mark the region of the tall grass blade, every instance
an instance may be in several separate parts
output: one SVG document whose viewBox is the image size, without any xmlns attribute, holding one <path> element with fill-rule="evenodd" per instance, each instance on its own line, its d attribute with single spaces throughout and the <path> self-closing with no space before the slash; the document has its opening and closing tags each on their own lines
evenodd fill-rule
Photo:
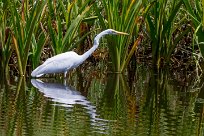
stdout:
<svg viewBox="0 0 204 136">
<path fill-rule="evenodd" d="M 145 14 L 148 25 L 148 29 L 147 29 L 151 40 L 152 54 L 153 65 L 155 65 L 160 68 L 161 58 L 163 58 L 163 62 L 164 61 L 168 63 L 170 58 L 169 58 L 176 46 L 172 46 L 173 34 L 176 29 L 173 28 L 177 27 L 174 25 L 175 19 L 180 10 L 180 6 L 181 7 L 183 2 L 181 0 L 177 1 L 171 1 L 166 0 L 162 1 L 155 1 L 154 5 L 153 5 L 151 11 L 150 9 L 148 13 L 146 16 Z M 182 36 L 185 34 L 181 34 Z M 173 40 L 173 44 L 175 44 L 174 42 Z M 175 42 L 178 43 L 178 41 Z"/>
<path fill-rule="evenodd" d="M 68 3 L 67 7 L 62 3 L 65 3 L 61 0 L 59 0 L 59 6 L 58 4 L 55 8 L 51 1 L 47 2 L 49 3 L 49 9 L 56 11 L 56 17 L 54 18 L 51 16 L 49 16 L 48 21 L 48 27 L 50 36 L 52 43 L 53 44 L 51 44 L 55 55 L 66 51 L 72 49 L 77 39 L 76 38 L 79 27 L 82 21 L 90 10 L 90 7 L 92 7 L 86 4 L 91 1 L 89 0 L 87 1 L 82 4 L 83 3 L 80 3 L 81 7 L 78 7 L 77 1 L 67 2 Z M 64 24 L 63 20 L 67 21 Z M 73 11 L 76 10 L 76 12 Z"/>
<path fill-rule="evenodd" d="M 39 18 L 41 14 L 41 13 L 45 6 L 47 2 L 47 0 L 43 0 L 45 1 L 40 1 L 36 4 L 37 6 L 37 8 L 35 12 L 30 16 L 33 16 L 33 18 L 31 18 L 32 22 L 31 20 L 31 25 L 29 30 L 28 33 L 27 38 L 26 36 L 25 47 L 25 52 L 23 58 L 24 58 L 22 63 L 23 67 L 23 72 L 25 75 L 26 69 L 26 68 L 28 57 L 29 52 L 30 48 L 32 35 L 34 31 L 35 27 L 35 26 L 37 23 L 38 20 L 39 22 Z"/>
<path fill-rule="evenodd" d="M 12 49 L 10 45 L 12 41 L 11 31 L 9 25 L 10 27 L 11 22 L 9 21 L 8 20 L 10 16 L 9 13 L 9 4 L 8 6 L 9 1 L 4 1 L 4 4 L 1 4 L 0 7 L 0 38 L 0 61 L 1 69 L 2 73 L 5 73 L 6 79 L 9 79 L 9 66 L 8 66 L 12 51 Z"/>
<path fill-rule="evenodd" d="M 86 7 L 86 9 L 79 15 L 73 20 L 71 24 L 67 30 L 67 31 L 62 41 L 62 47 L 63 49 L 61 50 L 68 50 L 66 49 L 70 47 L 69 45 L 67 48 L 68 42 L 70 46 L 71 42 L 70 44 L 71 40 L 72 39 L 73 39 L 79 27 L 81 22 L 82 22 L 82 20 L 85 16 L 88 11 L 89 11 L 90 7 Z"/>
<path fill-rule="evenodd" d="M 204 13 L 204 2 L 203 0 L 199 2 L 200 1 L 195 1 L 197 2 L 193 3 L 189 0 L 183 0 L 184 6 L 185 4 L 186 11 L 190 17 L 191 17 L 194 29 L 196 30 L 195 33 L 196 36 L 193 37 L 197 39 L 192 39 L 196 41 L 199 46 L 200 51 L 203 57 L 204 55 L 204 34 L 203 36 L 204 30 L 204 15 L 203 17 Z"/>
<path fill-rule="evenodd" d="M 141 9 L 142 0 L 130 0 L 122 1 L 116 0 L 112 1 L 106 0 L 102 0 L 102 2 L 103 6 L 98 5 L 97 4 L 98 8 L 96 8 L 96 5 L 94 5 L 96 10 L 97 15 L 99 19 L 102 29 L 106 29 L 110 28 L 115 29 L 119 31 L 123 31 L 129 33 L 131 35 L 129 36 L 130 37 L 118 36 L 120 37 L 114 36 L 110 36 L 106 39 L 108 39 L 108 43 L 109 53 L 111 58 L 113 71 L 116 72 L 121 72 L 123 68 L 122 67 L 126 60 L 128 55 L 128 48 L 131 42 L 135 42 L 131 39 L 134 37 L 130 36 L 133 35 L 136 37 L 138 34 L 138 27 L 136 23 L 136 20 L 139 16 Z M 105 15 L 101 14 L 102 10 L 104 10 L 105 14 Z"/>
<path fill-rule="evenodd" d="M 12 9 L 12 18 L 14 29 L 12 38 L 14 43 L 15 48 L 18 59 L 18 65 L 19 71 L 21 76 L 25 75 L 26 71 L 27 62 L 31 44 L 33 34 L 35 33 L 36 23 L 37 25 L 40 18 L 42 12 L 45 7 L 47 0 L 43 0 L 45 1 L 37 1 L 34 5 L 34 7 L 32 7 L 31 12 L 26 13 L 27 15 L 25 19 L 23 16 L 23 18 L 19 16 L 16 6 L 16 4 L 15 2 L 11 3 Z M 24 8 L 23 4 L 22 7 Z M 23 9 L 22 11 L 24 11 Z M 24 14 L 23 15 L 24 17 Z"/>
<path fill-rule="evenodd" d="M 13 34 L 12 37 L 14 48 L 16 51 L 18 61 L 19 71 L 20 75 L 23 76 L 23 71 L 22 67 L 23 69 L 22 64 L 22 58 L 19 51 L 19 47 L 18 49 L 19 45 L 18 46 L 17 41 L 15 37 L 14 36 Z"/>
<path fill-rule="evenodd" d="M 128 64 L 129 63 L 131 58 L 133 54 L 136 50 L 138 46 L 138 44 L 139 46 L 141 42 L 143 37 L 144 36 L 140 35 L 139 36 L 136 41 L 135 41 L 133 46 L 128 55 L 126 61 L 125 60 L 121 68 L 122 73 L 124 70 L 124 68 L 126 68 Z"/>
<path fill-rule="evenodd" d="M 32 50 L 33 48 L 32 55 L 32 64 L 33 68 L 37 67 L 39 65 L 40 59 L 41 54 L 44 46 L 46 43 L 48 38 L 45 36 L 44 32 L 42 32 L 39 36 L 38 42 L 33 34 L 32 39 L 32 46 L 33 44 Z"/>
</svg>

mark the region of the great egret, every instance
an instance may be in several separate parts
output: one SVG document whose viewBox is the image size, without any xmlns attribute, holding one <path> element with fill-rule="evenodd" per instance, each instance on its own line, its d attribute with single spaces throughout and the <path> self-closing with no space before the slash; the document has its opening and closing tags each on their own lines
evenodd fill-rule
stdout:
<svg viewBox="0 0 204 136">
<path fill-rule="evenodd" d="M 54 73 L 64 73 L 64 77 L 66 77 L 66 74 L 68 70 L 72 69 L 77 67 L 87 59 L 97 48 L 98 47 L 100 38 L 104 36 L 105 35 L 109 35 L 107 34 L 114 35 L 120 34 L 124 35 L 128 35 L 127 33 L 121 32 L 111 29 L 107 29 L 98 34 L 94 39 L 93 47 L 91 48 L 86 52 L 82 55 L 78 55 L 78 54 L 72 51 L 64 52 L 66 53 L 59 54 L 48 59 L 41 65 L 36 68 L 31 74 L 32 77 L 39 77 L 45 74 Z"/>
</svg>

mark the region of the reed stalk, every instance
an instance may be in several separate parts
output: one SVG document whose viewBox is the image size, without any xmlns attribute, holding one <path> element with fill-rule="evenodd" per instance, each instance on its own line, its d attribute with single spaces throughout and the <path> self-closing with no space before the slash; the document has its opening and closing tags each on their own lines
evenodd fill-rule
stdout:
<svg viewBox="0 0 204 136">
<path fill-rule="evenodd" d="M 193 26 L 195 35 L 193 41 L 193 45 L 194 47 L 194 42 L 196 42 L 196 43 L 199 47 L 200 51 L 203 57 L 204 55 L 204 34 L 203 36 L 204 30 L 204 7 L 203 3 L 204 5 L 204 0 L 197 0 L 194 2 L 193 2 L 189 0 L 183 0 L 183 2 L 185 6 L 185 10 L 188 14 L 191 19 Z"/>
<path fill-rule="evenodd" d="M 139 18 L 141 9 L 142 0 L 137 0 L 139 1 L 133 0 L 127 0 L 123 1 L 117 0 L 112 1 L 106 0 L 102 0 L 102 5 L 95 5 L 95 10 L 98 16 L 100 24 L 103 30 L 104 29 L 112 28 L 116 30 L 126 32 L 130 34 L 130 36 L 109 36 L 108 39 L 108 43 L 109 53 L 111 58 L 113 71 L 121 73 L 124 68 L 123 69 L 122 65 L 125 66 L 124 64 L 127 58 L 128 54 L 128 49 L 132 41 L 132 39 L 135 40 L 138 34 L 138 26 L 136 23 L 137 18 Z M 105 11 L 104 16 L 101 11 L 101 10 Z M 102 6 L 101 8 L 99 7 Z"/>
<path fill-rule="evenodd" d="M 24 76 L 26 72 L 26 69 L 28 58 L 29 53 L 31 45 L 32 37 L 36 32 L 35 30 L 37 26 L 36 25 L 40 20 L 41 14 L 47 2 L 47 0 L 43 0 L 45 1 L 38 1 L 32 5 L 33 7 L 29 11 L 25 5 L 24 0 L 21 6 L 22 10 L 20 15 L 17 6 L 18 8 L 18 3 L 14 2 L 14 1 L 10 3 L 11 9 L 11 16 L 13 25 L 12 32 L 13 35 L 12 36 L 13 42 L 17 56 L 18 60 L 18 64 L 19 74 L 22 76 Z"/>
<path fill-rule="evenodd" d="M 8 66 L 12 51 L 12 49 L 10 45 L 11 43 L 11 38 L 12 40 L 11 36 L 10 29 L 9 25 L 10 27 L 10 22 L 8 20 L 9 16 L 10 18 L 9 11 L 9 7 L 8 5 L 9 1 L 5 1 L 4 5 L 1 4 L 0 7 L 0 25 L 1 23 L 0 28 L 0 52 L 1 68 L 2 72 L 5 73 L 7 79 L 9 79 L 9 66 Z"/>
<path fill-rule="evenodd" d="M 148 32 L 150 37 L 152 50 L 152 54 L 153 64 L 157 66 L 158 67 L 160 67 L 161 59 L 165 59 L 163 60 L 168 63 L 169 60 L 173 50 L 174 50 L 180 39 L 174 40 L 173 39 L 173 34 L 178 26 L 174 25 L 175 23 L 175 19 L 178 14 L 180 8 L 182 4 L 182 2 L 181 0 L 177 1 L 175 0 L 171 1 L 171 2 L 167 0 L 162 1 L 160 0 L 159 0 L 151 2 L 154 4 L 149 12 L 146 17 L 146 19 L 148 26 L 147 32 Z"/>
<path fill-rule="evenodd" d="M 50 0 L 48 2 L 49 12 L 51 13 L 48 18 L 48 26 L 51 42 L 52 40 L 52 48 L 54 52 L 54 54 L 58 54 L 69 50 L 75 46 L 76 40 L 77 38 L 80 42 L 79 34 L 78 33 L 79 27 L 82 21 L 86 16 L 88 12 L 90 12 L 91 5 L 89 5 L 90 0 L 86 1 L 77 1 L 67 2 L 67 4 L 65 5 L 62 0 L 59 0 L 59 3 L 55 3 L 55 4 Z M 82 2 L 79 4 L 82 6 L 77 6 L 79 5 L 78 2 Z"/>
</svg>

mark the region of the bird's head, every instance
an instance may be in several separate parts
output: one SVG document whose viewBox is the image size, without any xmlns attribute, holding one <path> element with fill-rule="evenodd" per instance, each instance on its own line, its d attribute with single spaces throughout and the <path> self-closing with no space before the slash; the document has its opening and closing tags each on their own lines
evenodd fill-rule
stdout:
<svg viewBox="0 0 204 136">
<path fill-rule="evenodd" d="M 113 29 L 108 29 L 106 30 L 105 30 L 107 34 L 118 35 L 130 35 L 128 33 L 122 32 L 117 31 Z"/>
<path fill-rule="evenodd" d="M 110 35 L 108 34 L 113 35 L 130 35 L 128 33 L 122 32 L 117 31 L 112 29 L 109 29 L 105 30 L 98 34 L 94 39 L 94 45 L 98 45 L 99 43 L 100 38 L 104 36 L 105 35 Z"/>
</svg>

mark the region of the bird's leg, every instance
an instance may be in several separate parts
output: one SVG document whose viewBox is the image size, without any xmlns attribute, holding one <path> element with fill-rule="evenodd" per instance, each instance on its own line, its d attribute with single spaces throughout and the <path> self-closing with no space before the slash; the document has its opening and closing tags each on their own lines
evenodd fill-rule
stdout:
<svg viewBox="0 0 204 136">
<path fill-rule="evenodd" d="M 66 85 L 66 77 L 67 71 L 65 71 L 64 74 L 64 80 L 63 78 L 64 82 L 65 87 Z"/>
<path fill-rule="evenodd" d="M 67 71 L 65 71 L 64 74 L 64 79 L 66 79 Z"/>
</svg>

